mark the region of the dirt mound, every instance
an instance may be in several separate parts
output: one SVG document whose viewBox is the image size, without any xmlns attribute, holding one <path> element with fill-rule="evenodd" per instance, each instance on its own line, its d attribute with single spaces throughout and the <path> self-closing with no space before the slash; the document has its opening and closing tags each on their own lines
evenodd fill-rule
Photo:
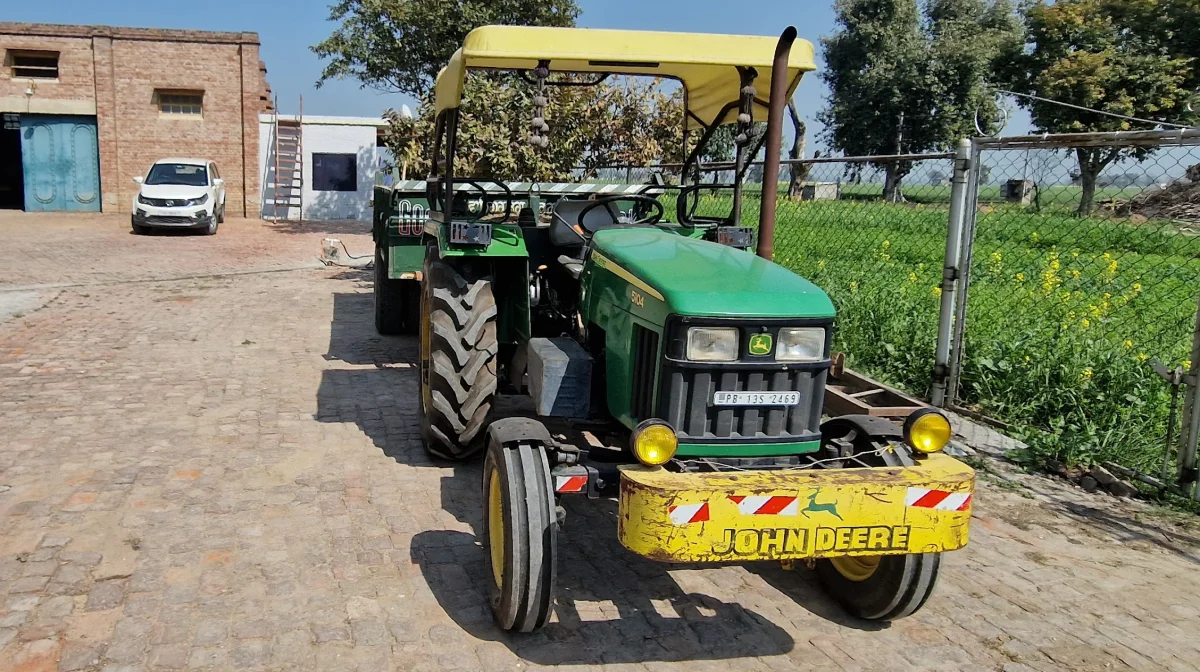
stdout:
<svg viewBox="0 0 1200 672">
<path fill-rule="evenodd" d="M 1127 215 L 1138 215 L 1151 219 L 1165 219 L 1190 222 L 1200 222 L 1200 163 L 1187 168 L 1184 180 L 1174 182 L 1161 189 L 1148 189 L 1121 204 L 1117 211 Z"/>
</svg>

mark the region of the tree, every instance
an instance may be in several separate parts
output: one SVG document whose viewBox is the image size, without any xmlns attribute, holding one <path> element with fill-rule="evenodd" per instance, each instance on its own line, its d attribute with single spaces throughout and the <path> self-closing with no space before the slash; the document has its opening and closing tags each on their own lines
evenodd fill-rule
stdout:
<svg viewBox="0 0 1200 672">
<path fill-rule="evenodd" d="M 950 149 L 957 140 L 975 132 L 976 122 L 987 129 L 1001 118 L 998 97 L 985 85 L 997 59 L 1019 41 L 1018 25 L 1009 0 L 835 0 L 837 33 L 822 39 L 827 67 L 821 75 L 831 90 L 827 105 L 818 116 L 826 127 L 823 134 L 830 147 L 849 155 L 891 155 Z M 901 181 L 912 168 L 912 163 L 891 161 L 880 164 L 885 172 L 885 198 L 890 201 L 902 200 Z"/>
<path fill-rule="evenodd" d="M 805 158 L 807 143 L 807 126 L 800 116 L 793 100 L 789 100 L 787 107 L 793 126 L 794 133 L 791 145 L 787 153 L 788 159 L 794 161 Z M 804 182 L 808 179 L 813 164 L 804 164 L 790 163 L 789 168 L 789 180 L 788 195 L 789 199 L 800 199 Z"/>
<path fill-rule="evenodd" d="M 1149 119 L 1185 123 L 1196 116 L 1187 111 L 1187 102 L 1200 83 L 1192 58 L 1200 49 L 1200 3 L 1195 0 L 1059 0 L 1051 5 L 1041 1 L 1025 7 L 1025 48 L 1012 53 L 1003 74 L 1014 91 L 1112 113 Z M 1018 104 L 1028 109 L 1035 126 L 1045 132 L 1086 132 L 1130 130 L 1132 122 L 1092 112 L 1024 98 Z M 1086 215 L 1093 210 L 1098 176 L 1102 170 L 1125 155 L 1141 161 L 1152 151 L 1145 148 L 1081 147 L 1075 149 L 1081 193 L 1077 214 Z"/>
<path fill-rule="evenodd" d="M 584 179 L 593 177 L 601 167 L 615 164 L 648 165 L 669 156 L 678 157 L 682 141 L 682 91 L 665 92 L 657 81 L 632 81 L 588 87 L 551 87 L 545 117 L 551 125 L 550 142 L 546 148 L 536 148 L 527 141 L 533 112 L 533 87 L 517 77 L 473 76 L 467 79 L 460 113 L 454 174 L 499 176 L 505 179 L 552 181 L 569 180 L 582 167 Z M 434 120 L 432 100 L 426 97 L 414 119 L 405 119 L 391 110 L 385 113 L 389 123 L 383 140 L 398 161 L 407 161 L 411 172 L 428 171 Z"/>
<path fill-rule="evenodd" d="M 356 78 L 365 86 L 422 98 L 431 88 L 437 75 L 473 28 L 491 24 L 572 27 L 580 11 L 574 0 L 338 0 L 330 9 L 329 20 L 341 23 L 330 36 L 310 49 L 321 58 L 328 59 L 317 85 L 331 79 Z"/>
</svg>

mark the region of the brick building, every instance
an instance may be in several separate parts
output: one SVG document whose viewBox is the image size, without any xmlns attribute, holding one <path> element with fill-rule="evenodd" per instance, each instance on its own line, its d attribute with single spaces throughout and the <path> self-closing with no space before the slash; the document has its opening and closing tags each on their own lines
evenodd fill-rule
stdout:
<svg viewBox="0 0 1200 672">
<path fill-rule="evenodd" d="M 0 207 L 34 210 L 76 210 L 128 212 L 137 187 L 132 178 L 143 175 L 154 160 L 170 156 L 208 157 L 217 164 L 226 183 L 228 214 L 256 216 L 260 213 L 259 114 L 272 110 L 257 34 L 0 22 L 0 117 Z"/>
</svg>

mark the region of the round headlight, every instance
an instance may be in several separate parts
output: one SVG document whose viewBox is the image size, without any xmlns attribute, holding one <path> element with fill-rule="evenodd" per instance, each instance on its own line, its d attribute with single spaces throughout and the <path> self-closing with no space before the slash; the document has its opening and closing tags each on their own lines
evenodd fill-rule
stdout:
<svg viewBox="0 0 1200 672">
<path fill-rule="evenodd" d="M 940 451 L 948 444 L 952 433 L 951 426 L 947 418 L 935 409 L 925 408 L 912 413 L 905 421 L 903 430 L 905 442 L 914 449 L 922 453 L 928 454 Z"/>
<path fill-rule="evenodd" d="M 638 461 L 647 466 L 659 466 L 666 463 L 675 455 L 678 445 L 677 437 L 673 428 L 659 420 L 650 419 L 642 422 L 635 428 L 631 437 L 631 445 L 634 455 Z"/>
</svg>

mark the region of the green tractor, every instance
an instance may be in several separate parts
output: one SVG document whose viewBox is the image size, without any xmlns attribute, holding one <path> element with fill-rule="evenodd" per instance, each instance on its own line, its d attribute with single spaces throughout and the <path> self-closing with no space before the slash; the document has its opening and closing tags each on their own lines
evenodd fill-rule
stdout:
<svg viewBox="0 0 1200 672">
<path fill-rule="evenodd" d="M 823 416 L 835 308 L 822 290 L 771 260 L 783 108 L 805 72 L 813 70 L 812 47 L 789 28 L 781 38 L 494 26 L 471 32 L 436 81 L 435 166 L 420 203 L 393 190 L 376 198 L 392 210 L 376 217 L 377 322 L 381 333 L 417 332 L 420 342 L 420 426 L 427 451 L 440 459 L 467 460 L 483 453 L 484 541 L 493 615 L 503 629 L 528 632 L 547 624 L 554 602 L 557 529 L 567 521 L 559 497 L 618 497 L 618 538 L 630 551 L 663 562 L 804 561 L 849 612 L 867 619 L 895 619 L 916 612 L 934 589 L 941 553 L 966 544 L 974 472 L 941 452 L 951 437 L 948 419 L 929 408 L 912 414 L 903 425 L 867 416 Z M 614 74 L 675 79 L 685 90 L 686 131 L 700 133 L 699 145 L 686 158 L 672 223 L 664 215 L 664 185 L 534 185 L 455 175 L 453 158 L 464 78 L 473 70 L 516 70 L 536 85 L 530 142 L 541 147 L 549 142 L 543 108 L 555 85 L 586 81 L 556 79 L 555 73 L 583 74 L 592 82 Z M 738 124 L 736 169 L 732 185 L 699 184 L 700 150 L 722 124 Z M 757 230 L 741 223 L 742 188 L 748 161 L 766 146 L 762 208 Z M 713 188 L 732 191 L 732 211 L 721 217 L 696 216 L 698 201 Z M 500 394 L 525 399 L 526 413 L 494 412 Z M 750 125 L 766 119 L 765 140 L 751 141 Z"/>
</svg>

